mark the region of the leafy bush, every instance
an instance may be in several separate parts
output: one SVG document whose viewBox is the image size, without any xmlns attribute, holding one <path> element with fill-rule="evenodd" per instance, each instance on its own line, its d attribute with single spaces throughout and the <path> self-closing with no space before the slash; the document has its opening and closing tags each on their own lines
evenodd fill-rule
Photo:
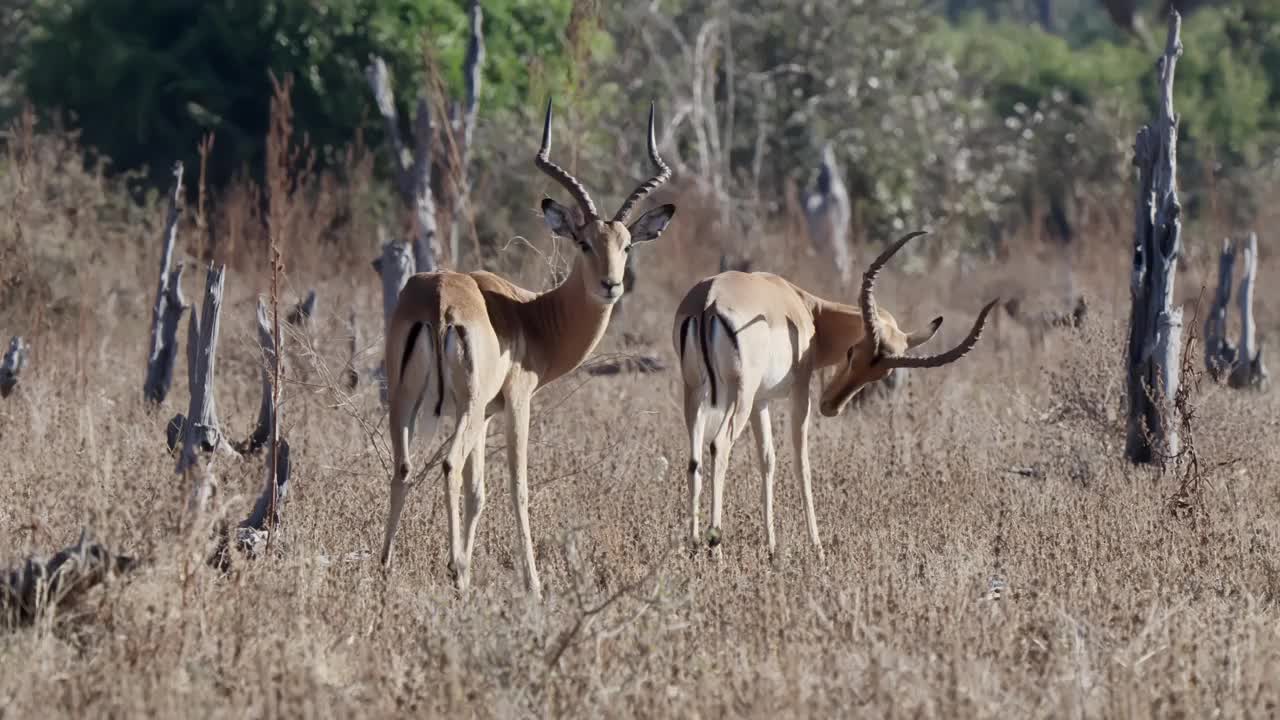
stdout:
<svg viewBox="0 0 1280 720">
<path fill-rule="evenodd" d="M 465 0 L 400 0 L 396 2 L 325 0 L 81 0 L 40 7 L 20 71 L 28 98 L 43 108 L 59 108 L 72 114 L 85 142 L 110 158 L 115 169 L 146 167 L 159 177 L 176 156 L 192 155 L 200 136 L 212 130 L 217 136 L 210 179 L 219 184 L 246 165 L 256 172 L 261 167 L 271 88 L 268 74 L 295 76 L 294 103 L 299 131 L 307 133 L 316 149 L 336 148 L 351 142 L 360 127 L 379 134 L 363 70 L 371 53 L 383 55 L 395 76 L 400 101 L 407 109 L 424 81 L 423 39 L 427 37 L 445 82 L 457 86 L 468 31 Z M 564 72 L 557 33 L 569 16 L 570 1 L 492 0 L 486 3 L 485 111 L 501 111 L 523 101 L 535 56 L 548 72 Z"/>
<path fill-rule="evenodd" d="M 1155 113 L 1158 91 L 1155 81 L 1155 60 L 1164 40 L 1164 24 L 1154 23 L 1152 48 L 1100 40 L 1079 46 L 1037 29 L 974 20 L 936 32 L 932 40 L 954 55 L 969 89 L 987 94 L 994 112 L 1013 125 L 1026 126 L 1028 115 L 1057 116 L 1057 124 L 1043 125 L 1031 149 L 1035 156 L 1029 181 L 1051 189 L 1065 176 L 1092 182 L 1126 172 L 1134 132 Z M 1175 83 L 1175 106 L 1182 118 L 1179 151 L 1183 190 L 1189 197 L 1188 209 L 1195 214 L 1201 189 L 1210 185 L 1210 173 L 1227 184 L 1224 207 L 1241 222 L 1248 222 L 1256 202 L 1247 179 L 1280 139 L 1280 124 L 1274 119 L 1280 95 L 1280 7 L 1259 3 L 1244 7 L 1203 9 L 1185 18 L 1183 26 L 1184 53 L 1179 62 Z"/>
<path fill-rule="evenodd" d="M 1005 219 L 1024 220 L 1032 205 L 1049 205 L 1051 215 L 1058 214 L 1053 229 L 1066 234 L 1073 219 L 1067 208 L 1088 199 L 1094 188 L 1111 188 L 1128 176 L 1132 136 L 1144 116 L 1139 82 L 1149 77 L 1150 63 L 1143 50 L 1100 40 L 1083 47 L 1072 47 L 1064 38 L 1031 28 L 971 19 L 933 34 L 929 40 L 955 57 L 965 93 L 985 95 L 991 112 L 1010 133 L 994 139 L 996 148 L 1006 146 L 1003 155 L 1018 159 L 1008 176 L 1018 203 L 1002 213 Z"/>
<path fill-rule="evenodd" d="M 676 3 L 663 17 L 637 9 L 621 20 L 631 30 L 613 27 L 615 37 L 643 37 L 648 55 L 679 59 L 685 66 L 661 73 L 662 95 L 676 108 L 707 104 L 711 94 L 724 139 L 708 138 L 702 128 L 686 126 L 675 133 L 679 153 L 698 158 L 709 141 L 725 144 L 735 180 L 760 169 L 758 180 L 769 197 L 779 198 L 788 177 L 807 185 L 823 146 L 830 142 L 845 172 L 855 216 L 876 235 L 907 225 L 932 224 L 946 217 L 967 225 L 982 225 L 1010 194 L 1007 178 L 1009 160 L 985 149 L 991 137 L 1007 134 L 981 95 L 963 92 L 960 70 L 946 51 L 919 39 L 940 28 L 945 21 L 910 0 L 873 0 L 852 4 L 838 0 L 819 0 L 800 4 L 784 0 L 750 0 L 725 11 L 696 2 Z M 729 20 L 732 35 L 713 51 L 701 51 L 707 29 Z M 707 64 L 715 64 L 711 87 L 690 87 L 689 76 L 704 72 Z M 736 103 L 726 97 L 731 63 L 736 85 Z"/>
</svg>

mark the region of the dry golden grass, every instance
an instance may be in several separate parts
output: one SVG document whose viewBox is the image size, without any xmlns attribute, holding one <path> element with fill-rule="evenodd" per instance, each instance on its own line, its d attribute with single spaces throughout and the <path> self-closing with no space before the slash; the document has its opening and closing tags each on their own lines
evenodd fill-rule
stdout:
<svg viewBox="0 0 1280 720">
<path fill-rule="evenodd" d="M 363 262 L 336 279 L 290 275 L 286 302 L 317 285 L 322 305 L 310 339 L 291 334 L 283 428 L 293 447 L 294 471 L 282 557 L 245 564 L 225 578 L 201 564 L 203 544 L 174 540 L 186 491 L 164 446 L 164 423 L 185 405 L 185 358 L 164 409 L 147 412 L 141 390 L 160 213 L 112 207 L 103 180 L 81 178 L 88 191 L 72 229 L 67 211 L 36 191 L 22 216 L 26 238 L 62 238 L 36 259 L 74 268 L 37 295 L 41 310 L 12 305 L 0 320 L 33 338 L 32 365 L 17 394 L 0 407 L 0 562 L 72 543 L 84 525 L 112 547 L 146 556 L 145 568 L 36 626 L 0 634 L 0 716 L 627 716 L 1232 717 L 1273 715 L 1280 700 L 1280 540 L 1276 395 L 1234 392 L 1205 383 L 1197 396 L 1196 445 L 1211 482 L 1196 522 L 1171 516 L 1164 505 L 1179 479 L 1123 462 L 1122 352 L 1127 310 L 1125 243 L 1109 253 L 1098 242 L 1076 268 L 1076 284 L 1092 301 L 1087 328 L 1054 333 L 1040 350 L 1011 322 L 993 330 L 970 358 L 943 370 L 914 373 L 905 394 L 814 423 L 812 456 L 824 562 L 807 545 L 784 408 L 776 410 L 780 560 L 767 560 L 753 444 L 745 435 L 735 450 L 727 492 L 722 563 L 683 548 L 687 451 L 675 375 L 565 378 L 540 394 L 531 443 L 531 516 L 547 598 L 533 603 L 518 588 L 502 435 L 490 436 L 489 506 L 481 523 L 473 591 L 460 597 L 448 581 L 440 483 L 435 473 L 411 495 L 390 580 L 370 558 L 348 556 L 379 547 L 387 499 L 385 420 L 368 376 L 350 399 L 328 386 L 346 358 L 342 324 L 354 306 L 365 332 L 364 371 L 377 364 L 381 321 L 377 279 Z M 882 303 L 912 324 L 946 312 L 940 346 L 955 340 L 986 296 L 1021 289 L 1030 301 L 1059 302 L 1057 261 L 1050 252 L 928 277 L 894 268 L 883 275 Z M 599 352 L 623 352 L 622 331 L 639 333 L 671 364 L 669 317 L 682 290 L 716 262 L 692 212 L 642 255 L 642 283 Z M 218 406 L 225 429 L 239 439 L 253 428 L 259 388 L 252 308 L 265 277 L 232 270 L 227 283 L 218 379 Z M 260 460 L 225 464 L 218 509 L 238 521 L 258 491 Z M 818 260 L 777 251 L 756 268 L 786 270 L 823 289 Z M 1277 328 L 1277 294 L 1261 292 L 1260 331 Z M 1193 300 L 1203 267 L 1191 267 L 1179 282 Z M 532 282 L 539 259 L 513 245 Z M 532 217 L 523 231 L 545 249 L 545 236 Z M 190 272 L 186 295 L 197 298 L 203 272 Z M 312 256 L 298 267 L 324 267 Z"/>
</svg>

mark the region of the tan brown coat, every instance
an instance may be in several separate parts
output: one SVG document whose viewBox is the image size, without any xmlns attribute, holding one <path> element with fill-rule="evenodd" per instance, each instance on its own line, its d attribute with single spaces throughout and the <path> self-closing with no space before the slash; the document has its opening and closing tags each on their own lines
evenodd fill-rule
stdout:
<svg viewBox="0 0 1280 720">
<path fill-rule="evenodd" d="M 442 416 L 453 415 L 457 423 L 443 462 L 450 541 L 450 570 L 460 590 L 468 587 L 477 525 L 485 502 L 484 447 L 488 420 L 499 412 L 505 416 L 510 480 L 526 587 L 535 597 L 541 594 L 528 513 L 527 449 L 531 398 L 538 389 L 576 368 L 593 350 L 605 332 L 615 303 L 622 296 L 625 259 L 635 243 L 657 239 L 674 215 L 674 205 L 657 206 L 627 225 L 631 209 L 670 175 L 657 153 L 651 108 L 648 153 L 659 172 L 636 189 L 611 220 L 601 219 L 582 184 L 549 160 L 551 109 L 548 105 L 542 145 L 536 158 L 538 167 L 562 184 L 578 202 L 579 214 L 548 198 L 541 203 L 545 220 L 554 233 L 572 240 L 579 250 L 569 277 L 555 289 L 538 295 L 489 272 L 439 272 L 414 275 L 403 288 L 390 321 L 385 347 L 394 469 L 382 560 L 389 567 L 396 533 L 408 491 L 409 451 L 419 416 L 428 421 L 425 436 L 429 440 Z M 465 517 L 461 516 L 461 494 L 464 477 L 467 485 Z"/>
<path fill-rule="evenodd" d="M 713 463 L 711 529 L 707 539 L 712 548 L 720 544 L 724 481 L 733 444 L 749 422 L 753 428 L 763 477 L 762 495 L 769 552 L 777 550 L 773 524 L 773 475 L 775 461 L 768 402 L 781 397 L 791 398 L 793 439 L 811 543 L 821 552 L 813 501 L 807 443 L 811 378 L 822 368 L 836 367 L 835 375 L 822 391 L 819 408 L 824 416 L 837 416 L 859 390 L 899 367 L 936 367 L 957 360 L 974 346 L 995 300 L 983 308 L 968 337 L 949 352 L 927 357 L 908 357 L 905 353 L 931 339 L 943 322 L 941 316 L 914 334 L 902 331 L 891 314 L 877 307 L 872 289 L 879 269 L 905 242 L 923 233 L 911 233 L 895 243 L 871 264 L 864 276 L 858 307 L 819 298 L 775 274 L 726 272 L 701 280 L 690 289 L 675 312 L 672 342 L 681 361 L 685 416 L 691 451 L 688 470 L 691 542 L 700 543 L 698 518 L 705 425 L 716 424 L 710 447 Z"/>
</svg>

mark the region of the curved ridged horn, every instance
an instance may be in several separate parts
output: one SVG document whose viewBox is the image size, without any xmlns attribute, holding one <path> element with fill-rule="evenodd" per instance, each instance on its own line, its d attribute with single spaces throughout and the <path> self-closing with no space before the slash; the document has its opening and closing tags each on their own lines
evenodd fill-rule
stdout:
<svg viewBox="0 0 1280 720">
<path fill-rule="evenodd" d="M 655 129 L 655 106 L 651 102 L 648 125 L 648 153 L 651 161 L 657 170 L 656 174 L 638 186 L 622 205 L 614 216 L 614 222 L 624 223 L 636 205 L 649 194 L 667 181 L 671 176 L 670 169 L 658 154 Z"/>
<path fill-rule="evenodd" d="M 910 240 L 916 237 L 927 234 L 927 231 L 914 231 L 906 235 L 891 245 L 870 264 L 864 274 L 859 298 L 859 302 L 866 335 L 871 338 L 874 350 L 878 352 L 883 339 L 877 306 L 874 296 L 874 285 L 877 274 L 886 262 L 904 245 Z"/>
<path fill-rule="evenodd" d="M 968 336 L 960 343 L 949 351 L 934 355 L 917 357 L 909 356 L 896 356 L 884 358 L 881 362 L 881 366 L 895 368 L 933 368 L 942 366 L 956 361 L 968 353 L 974 347 L 980 336 L 989 313 L 998 302 L 1000 298 L 996 298 L 982 308 Z"/>
<path fill-rule="evenodd" d="M 599 217 L 593 202 L 583 185 L 568 172 L 553 162 L 549 158 L 552 116 L 552 102 L 549 98 L 545 117 L 541 145 L 535 159 L 535 165 L 550 177 L 560 183 L 573 197 L 584 212 L 584 221 L 588 222 Z"/>
</svg>

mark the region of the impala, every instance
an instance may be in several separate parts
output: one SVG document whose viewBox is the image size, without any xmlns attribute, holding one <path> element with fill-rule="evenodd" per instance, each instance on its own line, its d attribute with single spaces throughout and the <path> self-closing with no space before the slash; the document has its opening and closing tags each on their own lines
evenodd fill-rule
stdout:
<svg viewBox="0 0 1280 720">
<path fill-rule="evenodd" d="M 724 483 L 732 447 L 749 420 L 755 436 L 763 483 L 764 520 L 770 554 L 776 552 L 773 511 L 774 450 L 768 401 L 791 395 L 793 441 L 810 539 L 817 552 L 822 552 L 813 503 L 808 452 L 811 379 L 818 369 L 837 366 L 833 377 L 822 391 L 819 409 L 826 417 L 838 416 L 852 397 L 866 385 L 886 377 L 894 368 L 933 368 L 954 362 L 974 348 L 995 300 L 983 307 L 967 338 L 946 353 L 922 357 L 904 354 L 932 338 L 943 322 L 940 316 L 918 332 L 904 333 L 890 314 L 876 306 L 874 283 L 880 268 L 909 240 L 926 233 L 914 231 L 895 242 L 872 262 L 863 276 L 858 307 L 828 301 L 803 290 L 780 276 L 761 272 L 724 272 L 698 282 L 685 296 L 674 317 L 673 342 L 680 359 L 684 390 L 684 408 L 691 453 L 688 469 L 691 541 L 699 544 L 699 508 L 705 424 L 719 419 L 709 447 L 713 465 L 711 525 L 707 540 L 713 549 L 720 544 Z"/>
<path fill-rule="evenodd" d="M 576 368 L 596 346 L 606 330 L 613 306 L 623 294 L 624 263 L 634 244 L 658 238 L 676 210 L 670 203 L 651 209 L 628 225 L 627 220 L 638 203 L 670 177 L 670 171 L 657 152 L 652 105 L 649 113 L 648 156 L 658 172 L 635 189 L 611 219 L 602 219 L 586 189 L 577 179 L 549 159 L 552 114 L 549 102 L 535 165 L 567 190 L 581 211 L 580 217 L 548 197 L 541 204 L 545 221 L 555 235 L 573 240 L 579 250 L 568 278 L 556 288 L 538 295 L 489 272 L 438 272 L 413 275 L 402 289 L 387 332 L 385 353 L 390 399 L 389 418 L 394 462 L 382 563 L 389 568 L 397 526 L 406 501 L 410 468 L 408 453 L 420 412 L 425 418 L 424 434 L 429 441 L 443 415 L 454 414 L 457 426 L 443 459 L 450 543 L 449 569 L 459 590 L 467 589 L 478 521 L 485 504 L 484 459 L 487 424 L 496 413 L 505 413 L 510 487 L 518 530 L 526 590 L 536 597 L 541 595 L 528 514 L 527 453 L 531 398 L 538 389 Z M 460 518 L 460 495 L 464 476 L 467 484 L 465 520 Z"/>
</svg>

